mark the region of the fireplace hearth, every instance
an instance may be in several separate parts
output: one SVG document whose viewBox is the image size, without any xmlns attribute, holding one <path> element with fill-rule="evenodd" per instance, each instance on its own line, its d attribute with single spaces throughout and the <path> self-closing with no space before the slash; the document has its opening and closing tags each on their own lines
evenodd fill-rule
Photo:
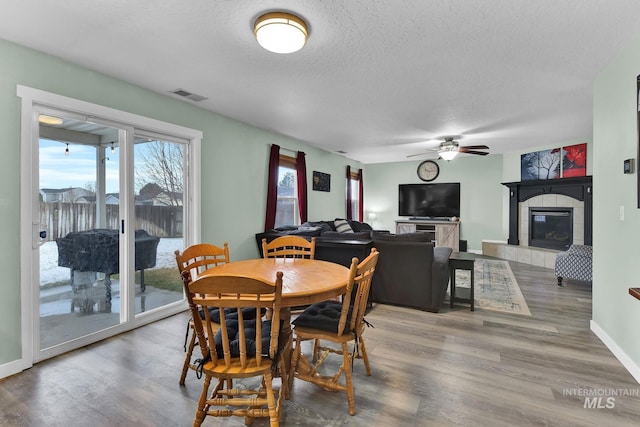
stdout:
<svg viewBox="0 0 640 427">
<path fill-rule="evenodd" d="M 573 208 L 553 207 L 529 207 L 529 246 L 559 250 L 566 250 L 573 242 Z"/>
</svg>

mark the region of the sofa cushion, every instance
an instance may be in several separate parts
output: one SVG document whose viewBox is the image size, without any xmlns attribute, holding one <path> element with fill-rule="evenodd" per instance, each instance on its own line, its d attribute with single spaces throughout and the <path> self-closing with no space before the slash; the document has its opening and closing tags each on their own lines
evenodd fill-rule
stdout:
<svg viewBox="0 0 640 427">
<path fill-rule="evenodd" d="M 292 323 L 294 326 L 310 328 L 337 333 L 342 307 L 342 303 L 335 301 L 325 301 L 316 303 L 306 308 L 303 313 L 298 316 Z M 351 311 L 350 311 L 347 318 L 347 325 L 349 324 Z"/>
<path fill-rule="evenodd" d="M 334 224 L 335 222 L 335 227 L 337 232 L 342 233 L 353 233 L 354 231 L 349 224 L 349 222 L 345 219 L 335 219 Z"/>
<path fill-rule="evenodd" d="M 323 221 L 314 221 L 312 222 L 306 222 L 300 226 L 303 227 L 320 227 L 321 229 L 321 233 L 327 231 L 335 231 L 335 226 L 333 222 Z"/>
<path fill-rule="evenodd" d="M 431 240 L 428 233 L 418 233 L 420 232 L 413 233 L 395 234 L 373 231 L 369 234 L 371 234 L 371 238 L 375 241 L 388 241 L 411 242 L 430 242 Z"/>
<path fill-rule="evenodd" d="M 372 227 L 368 224 L 366 223 L 353 220 L 348 220 L 349 223 L 354 232 L 372 231 Z"/>
<path fill-rule="evenodd" d="M 371 239 L 369 231 L 365 231 L 349 233 L 342 233 L 335 231 L 326 231 L 321 234 L 321 238 L 333 239 L 352 240 L 369 240 Z"/>
<path fill-rule="evenodd" d="M 309 237 L 320 236 L 322 228 L 318 227 L 303 227 L 301 228 L 297 227 L 293 229 L 271 233 L 272 235 L 277 236 L 295 235 L 305 237 Z"/>
</svg>

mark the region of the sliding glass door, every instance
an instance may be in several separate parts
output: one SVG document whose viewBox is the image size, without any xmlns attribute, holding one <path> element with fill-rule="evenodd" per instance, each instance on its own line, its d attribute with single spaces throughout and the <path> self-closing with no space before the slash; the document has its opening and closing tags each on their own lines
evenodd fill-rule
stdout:
<svg viewBox="0 0 640 427">
<path fill-rule="evenodd" d="M 122 323 L 119 282 L 112 276 L 119 271 L 119 217 L 117 197 L 120 185 L 120 170 L 116 151 L 119 144 L 119 130 L 111 127 L 85 123 L 57 112 L 55 116 L 42 114 L 39 125 L 38 222 L 39 252 L 39 350 L 46 350 Z"/>
<path fill-rule="evenodd" d="M 183 286 L 177 271 L 174 251 L 184 249 L 184 206 L 185 162 L 187 146 L 183 143 L 169 140 L 165 137 L 149 133 L 137 132 L 135 136 L 134 155 L 135 217 L 135 248 L 134 253 L 135 285 L 137 290 L 135 302 L 135 313 L 139 314 L 183 299 Z"/>
<path fill-rule="evenodd" d="M 174 251 L 181 250 L 194 239 L 195 227 L 186 202 L 190 193 L 187 160 L 193 148 L 191 140 L 141 129 L 64 110 L 41 106 L 34 109 L 39 122 L 33 125 L 34 169 L 32 173 L 36 183 L 32 188 L 32 273 L 36 276 L 31 294 L 36 311 L 33 322 L 33 361 L 39 361 L 185 309 L 182 283 L 176 267 Z"/>
</svg>

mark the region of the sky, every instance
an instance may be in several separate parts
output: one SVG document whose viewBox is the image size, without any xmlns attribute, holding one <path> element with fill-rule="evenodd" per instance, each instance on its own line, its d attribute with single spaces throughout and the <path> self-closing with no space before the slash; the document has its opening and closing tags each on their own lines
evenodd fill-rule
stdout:
<svg viewBox="0 0 640 427">
<path fill-rule="evenodd" d="M 39 156 L 40 174 L 39 188 L 50 188 L 54 189 L 74 187 L 87 188 L 88 182 L 95 190 L 96 176 L 96 149 L 92 146 L 69 144 L 69 155 L 65 156 L 66 144 L 61 142 L 41 139 Z M 119 178 L 118 174 L 119 164 L 118 159 L 119 149 L 115 146 L 115 153 L 111 153 L 107 148 L 106 179 L 106 193 L 119 193 Z"/>
</svg>

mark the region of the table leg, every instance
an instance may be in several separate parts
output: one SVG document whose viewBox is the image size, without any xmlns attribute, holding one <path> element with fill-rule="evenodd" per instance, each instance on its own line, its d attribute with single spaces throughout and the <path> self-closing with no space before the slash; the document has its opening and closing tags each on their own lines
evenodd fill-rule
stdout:
<svg viewBox="0 0 640 427">
<path fill-rule="evenodd" d="M 285 372 L 280 373 L 282 384 L 282 390 L 284 390 L 286 400 L 290 399 L 290 388 L 292 381 L 287 377 L 291 369 L 291 361 L 293 350 L 293 335 L 291 325 L 291 309 L 287 307 L 280 308 L 280 318 L 281 322 L 280 338 L 284 344 L 282 351 L 282 355 L 285 367 Z M 272 319 L 272 310 L 268 309 L 266 313 L 265 318 L 269 320 Z"/>
<path fill-rule="evenodd" d="M 456 288 L 455 281 L 455 269 L 454 267 L 450 267 L 450 308 L 453 308 L 454 304 L 455 296 L 455 286 Z"/>
<path fill-rule="evenodd" d="M 471 311 L 474 311 L 474 271 L 475 269 L 473 263 L 472 264 L 470 270 L 470 303 Z"/>
</svg>

